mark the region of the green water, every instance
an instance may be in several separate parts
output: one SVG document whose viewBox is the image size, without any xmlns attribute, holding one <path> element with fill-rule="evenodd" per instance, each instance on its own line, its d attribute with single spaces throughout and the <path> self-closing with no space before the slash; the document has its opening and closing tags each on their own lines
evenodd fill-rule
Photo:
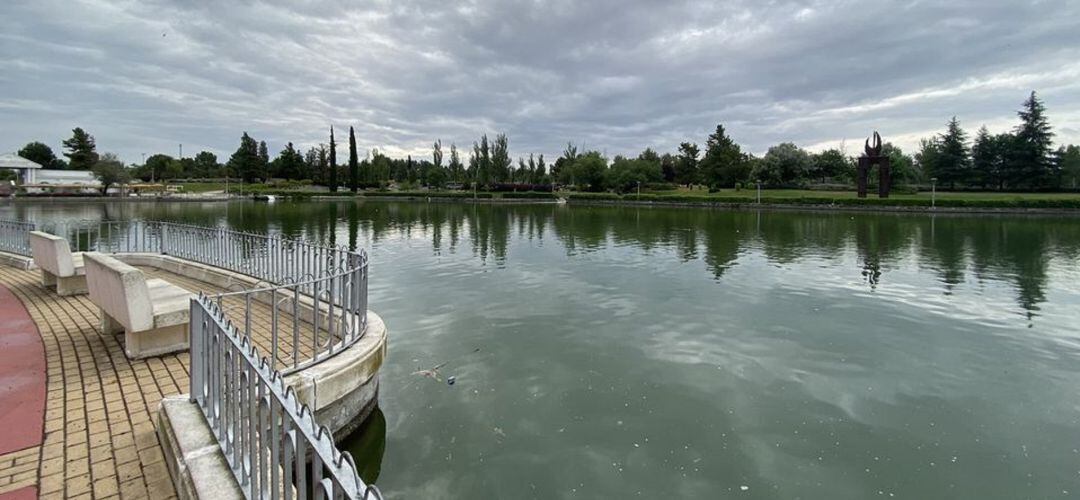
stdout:
<svg viewBox="0 0 1080 500">
<path fill-rule="evenodd" d="M 368 249 L 372 255 L 371 304 L 390 326 L 389 358 L 381 374 L 381 414 L 346 444 L 390 498 L 998 498 L 1077 498 L 1080 492 L 1080 221 L 1073 218 L 739 212 L 686 209 L 327 202 L 204 204 L 81 203 L 0 205 L 0 217 L 109 219 L 162 218 L 295 235 Z M 410 374 L 448 360 L 441 375 L 457 377 L 454 386 Z"/>
</svg>

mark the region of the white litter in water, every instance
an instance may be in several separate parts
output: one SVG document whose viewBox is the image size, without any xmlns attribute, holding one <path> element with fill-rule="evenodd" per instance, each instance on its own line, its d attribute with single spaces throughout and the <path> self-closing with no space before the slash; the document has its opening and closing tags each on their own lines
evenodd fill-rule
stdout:
<svg viewBox="0 0 1080 500">
<path fill-rule="evenodd" d="M 747 491 L 749 490 L 749 486 L 743 485 L 741 487 L 740 485 L 740 490 L 743 491 Z"/>
</svg>

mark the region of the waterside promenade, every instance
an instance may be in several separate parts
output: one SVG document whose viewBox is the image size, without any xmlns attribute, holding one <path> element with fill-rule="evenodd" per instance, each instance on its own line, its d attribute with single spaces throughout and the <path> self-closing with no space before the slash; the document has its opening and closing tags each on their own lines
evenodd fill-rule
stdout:
<svg viewBox="0 0 1080 500">
<path fill-rule="evenodd" d="M 187 352 L 139 360 L 127 359 L 122 344 L 123 335 L 104 335 L 100 330 L 98 308 L 84 295 L 61 297 L 40 285 L 39 271 L 26 271 L 0 265 L 0 282 L 10 293 L 0 293 L 0 307 L 5 324 L 11 311 L 25 310 L 40 335 L 45 363 L 42 384 L 45 388 L 43 420 L 35 422 L 19 422 L 19 428 L 1 428 L 5 443 L 10 437 L 38 438 L 33 446 L 4 451 L 0 458 L 0 500 L 37 496 L 44 498 L 172 498 L 176 496 L 153 422 L 161 398 L 189 392 L 189 356 Z M 213 294 L 226 292 L 195 280 L 156 269 L 142 268 L 148 277 L 160 277 L 190 290 Z M 252 315 L 255 345 L 269 346 L 269 307 L 257 302 L 251 306 L 261 309 Z M 11 375 L 0 372 L 0 414 L 13 407 L 15 401 L 10 399 Z M 242 311 L 241 298 L 226 299 L 226 311 Z"/>
</svg>

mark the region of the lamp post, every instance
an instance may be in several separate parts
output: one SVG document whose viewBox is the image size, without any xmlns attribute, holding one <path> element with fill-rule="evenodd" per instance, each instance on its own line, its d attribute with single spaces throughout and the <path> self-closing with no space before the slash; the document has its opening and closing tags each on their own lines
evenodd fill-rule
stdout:
<svg viewBox="0 0 1080 500">
<path fill-rule="evenodd" d="M 760 206 L 761 200 L 761 182 L 757 180 L 756 184 L 757 192 L 757 204 L 759 204 Z"/>
<path fill-rule="evenodd" d="M 638 201 L 640 201 L 641 187 L 641 182 L 639 179 L 637 182 L 637 197 Z"/>
<path fill-rule="evenodd" d="M 932 208 L 936 208 L 936 183 L 937 179 L 938 178 L 934 177 L 930 179 L 932 184 Z"/>
</svg>

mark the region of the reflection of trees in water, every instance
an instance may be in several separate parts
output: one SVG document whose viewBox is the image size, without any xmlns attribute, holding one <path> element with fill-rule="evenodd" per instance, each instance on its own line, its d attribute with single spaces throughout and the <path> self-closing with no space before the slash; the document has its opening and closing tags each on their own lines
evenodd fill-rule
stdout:
<svg viewBox="0 0 1080 500">
<path fill-rule="evenodd" d="M 244 231 L 272 232 L 358 248 L 370 246 L 386 238 L 421 236 L 430 241 L 433 255 L 466 247 L 484 262 L 493 257 L 500 266 L 507 263 L 511 231 L 519 241 L 554 237 L 569 255 L 600 250 L 610 245 L 636 247 L 654 255 L 672 255 L 684 262 L 701 261 L 715 279 L 721 279 L 743 254 L 759 250 L 769 263 L 786 264 L 809 258 L 840 259 L 848 250 L 854 251 L 859 266 L 850 270 L 874 288 L 888 282 L 889 269 L 904 259 L 914 256 L 918 266 L 936 273 L 947 294 L 965 282 L 1005 281 L 1016 289 L 1018 303 L 1033 316 L 1045 298 L 1050 263 L 1054 258 L 1074 262 L 1080 259 L 1080 225 L 1065 217 L 979 216 L 940 216 L 879 214 L 750 212 L 695 209 L 669 209 L 630 207 L 559 207 L 552 205 L 482 205 L 444 203 L 349 202 L 234 203 L 110 203 L 38 205 L 20 202 L 3 208 L 6 215 L 27 219 L 162 219 L 206 225 L 226 225 Z"/>
</svg>

